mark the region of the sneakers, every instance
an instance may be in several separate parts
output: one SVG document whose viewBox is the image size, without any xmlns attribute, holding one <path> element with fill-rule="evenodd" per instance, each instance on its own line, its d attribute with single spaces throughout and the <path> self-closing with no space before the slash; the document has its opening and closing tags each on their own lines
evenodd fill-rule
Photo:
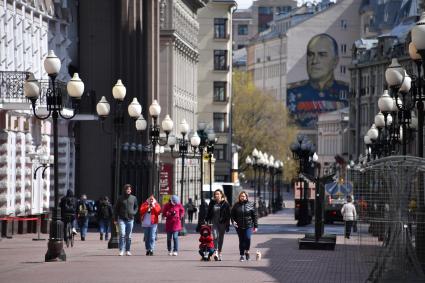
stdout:
<svg viewBox="0 0 425 283">
<path fill-rule="evenodd" d="M 250 255 L 249 252 L 245 252 L 245 256 L 247 261 L 251 260 L 250 259 Z"/>
<path fill-rule="evenodd" d="M 174 255 L 173 254 L 173 252 L 169 251 L 168 254 L 170 256 Z"/>
<path fill-rule="evenodd" d="M 220 253 L 218 256 L 218 261 L 222 261 L 222 255 Z"/>
<path fill-rule="evenodd" d="M 148 250 L 147 252 L 146 250 L 146 256 L 153 256 L 153 251 L 152 250 Z"/>
<path fill-rule="evenodd" d="M 85 241 L 85 237 L 81 237 L 81 241 Z"/>
<path fill-rule="evenodd" d="M 73 235 L 77 235 L 77 232 L 75 228 L 72 228 L 72 233 Z"/>
<path fill-rule="evenodd" d="M 172 256 L 177 256 L 178 254 L 177 250 L 176 252 L 175 250 L 172 254 Z"/>
<path fill-rule="evenodd" d="M 119 256 L 124 256 L 124 251 L 120 251 Z"/>
<path fill-rule="evenodd" d="M 241 257 L 240 255 L 240 260 L 241 262 L 245 261 L 245 259 L 243 255 Z"/>
<path fill-rule="evenodd" d="M 132 255 L 130 251 L 127 251 L 126 254 L 126 256 L 131 256 Z"/>
<path fill-rule="evenodd" d="M 214 254 L 214 260 L 217 261 L 219 260 L 218 254 L 216 251 Z"/>
</svg>

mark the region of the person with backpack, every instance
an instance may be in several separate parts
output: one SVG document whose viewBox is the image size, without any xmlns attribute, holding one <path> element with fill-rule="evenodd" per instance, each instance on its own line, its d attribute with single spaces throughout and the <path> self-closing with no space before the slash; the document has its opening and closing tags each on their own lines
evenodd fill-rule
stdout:
<svg viewBox="0 0 425 283">
<path fill-rule="evenodd" d="M 197 209 L 193 202 L 192 198 L 189 198 L 188 203 L 186 203 L 185 208 L 188 214 L 188 223 L 192 223 L 193 221 L 193 215 L 197 210 Z"/>
<path fill-rule="evenodd" d="M 77 201 L 72 190 L 68 189 L 65 197 L 62 198 L 60 202 L 59 206 L 61 210 L 61 214 L 62 220 L 64 224 L 64 237 L 66 237 L 67 236 L 66 229 L 68 223 L 71 223 L 72 228 L 72 232 L 77 235 L 77 232 L 75 228 L 75 224 L 77 205 Z"/>
<path fill-rule="evenodd" d="M 99 200 L 97 207 L 97 217 L 99 226 L 100 240 L 106 239 L 105 240 L 107 241 L 109 237 L 108 237 L 110 232 L 111 226 L 112 215 L 113 215 L 111 203 L 110 204 L 109 199 L 106 195 Z"/>
<path fill-rule="evenodd" d="M 92 210 L 85 194 L 82 194 L 80 198 L 77 208 L 77 219 L 80 231 L 81 239 L 83 241 L 85 241 L 86 233 L 87 235 L 89 216 L 89 212 Z"/>
</svg>

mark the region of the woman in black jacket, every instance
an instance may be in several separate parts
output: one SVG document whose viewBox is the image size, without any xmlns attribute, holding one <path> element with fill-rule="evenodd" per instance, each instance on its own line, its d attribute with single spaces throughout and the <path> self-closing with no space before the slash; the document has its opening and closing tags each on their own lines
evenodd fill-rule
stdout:
<svg viewBox="0 0 425 283">
<path fill-rule="evenodd" d="M 214 240 L 214 244 L 216 252 L 214 255 L 214 259 L 217 261 L 222 261 L 222 249 L 224 238 L 225 231 L 229 231 L 230 221 L 230 206 L 227 201 L 223 192 L 219 189 L 214 191 L 214 198 L 210 201 L 206 218 L 206 222 L 212 224 L 212 231 Z"/>
<path fill-rule="evenodd" d="M 238 197 L 238 202 L 235 203 L 231 211 L 231 217 L 232 223 L 235 227 L 238 234 L 239 239 L 240 261 L 249 260 L 250 257 L 249 252 L 251 242 L 251 238 L 252 232 L 256 233 L 258 225 L 256 209 L 254 203 L 248 200 L 248 195 L 245 191 L 241 191 Z"/>
</svg>

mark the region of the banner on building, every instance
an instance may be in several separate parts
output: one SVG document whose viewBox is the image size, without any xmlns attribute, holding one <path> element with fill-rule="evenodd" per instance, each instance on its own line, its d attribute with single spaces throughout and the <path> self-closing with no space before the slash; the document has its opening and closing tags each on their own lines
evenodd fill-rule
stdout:
<svg viewBox="0 0 425 283">
<path fill-rule="evenodd" d="M 173 164 L 166 163 L 162 163 L 160 169 L 160 174 L 159 183 L 160 195 L 171 195 L 173 191 L 172 187 L 173 185 Z"/>
</svg>

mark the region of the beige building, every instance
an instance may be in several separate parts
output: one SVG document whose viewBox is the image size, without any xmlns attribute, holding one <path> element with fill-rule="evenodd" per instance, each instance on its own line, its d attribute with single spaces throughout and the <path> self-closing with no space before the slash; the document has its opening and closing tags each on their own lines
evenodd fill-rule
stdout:
<svg viewBox="0 0 425 283">
<path fill-rule="evenodd" d="M 198 9 L 205 7 L 206 1 L 202 0 L 192 1 L 190 6 L 188 1 L 180 0 L 169 1 L 163 0 L 159 4 L 160 26 L 160 39 L 159 46 L 160 50 L 159 59 L 159 94 L 158 101 L 162 109 L 160 121 L 168 114 L 174 122 L 173 134 L 180 139 L 179 125 L 184 118 L 189 125 L 192 132 L 196 129 L 196 118 L 198 98 L 198 76 L 199 54 L 200 46 L 198 40 L 198 34 L 200 29 L 200 25 L 198 21 Z M 183 189 L 184 193 L 182 202 L 186 203 L 189 198 L 194 198 L 199 189 L 199 176 L 196 175 L 199 170 L 199 160 L 186 158 L 184 166 Z M 182 174 L 182 158 L 172 159 L 166 152 L 161 158 L 161 162 L 173 165 L 173 194 L 181 195 Z"/>
<path fill-rule="evenodd" d="M 209 2 L 205 8 L 199 10 L 198 20 L 200 25 L 199 36 L 199 56 L 198 79 L 198 114 L 197 118 L 199 122 L 206 122 L 209 127 L 213 128 L 218 138 L 215 148 L 214 157 L 216 162 L 214 180 L 218 182 L 231 181 L 231 158 L 232 154 L 231 131 L 232 63 L 232 15 L 236 2 L 232 0 L 227 1 L 223 0 L 214 0 Z"/>
</svg>

